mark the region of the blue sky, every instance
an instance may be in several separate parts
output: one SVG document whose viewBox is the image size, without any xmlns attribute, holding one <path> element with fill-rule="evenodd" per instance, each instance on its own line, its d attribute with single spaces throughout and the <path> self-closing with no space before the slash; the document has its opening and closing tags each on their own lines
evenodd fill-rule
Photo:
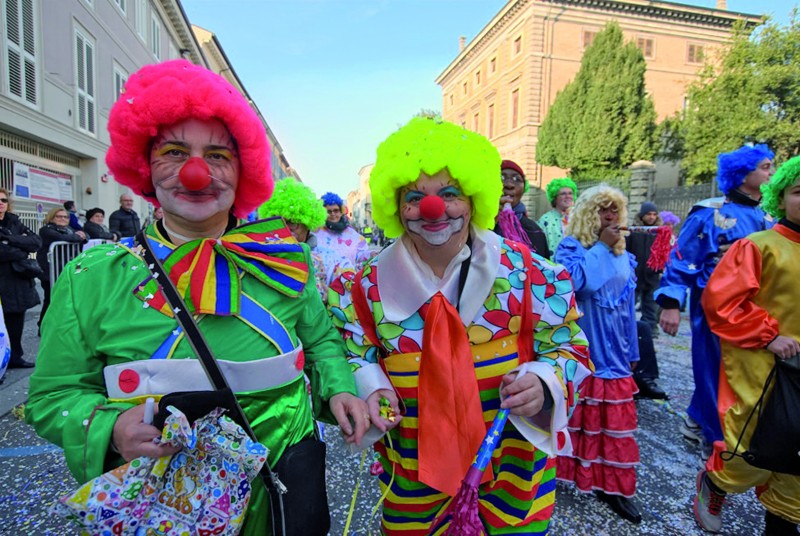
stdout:
<svg viewBox="0 0 800 536">
<path fill-rule="evenodd" d="M 434 80 L 457 55 L 459 36 L 466 35 L 468 43 L 498 13 L 508 0 L 224 0 L 181 0 L 190 22 L 215 33 L 232 65 L 278 139 L 291 165 L 319 195 L 331 189 L 343 197 L 357 186 L 359 168 L 373 162 L 377 144 L 421 109 L 442 110 L 441 90 Z M 762 0 L 757 4 L 760 12 L 771 13 L 784 23 L 795 0 Z M 728 0 L 728 10 L 754 12 L 753 1 Z M 691 2 L 698 6 L 714 7 L 715 0 Z"/>
</svg>

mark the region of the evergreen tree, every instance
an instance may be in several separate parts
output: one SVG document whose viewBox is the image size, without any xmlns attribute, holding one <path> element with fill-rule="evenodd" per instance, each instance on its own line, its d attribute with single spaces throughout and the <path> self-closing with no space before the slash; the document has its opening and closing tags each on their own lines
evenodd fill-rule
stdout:
<svg viewBox="0 0 800 536">
<path fill-rule="evenodd" d="M 800 25 L 794 12 L 786 28 L 768 21 L 751 33 L 742 22 L 735 26 L 730 44 L 721 50 L 718 57 L 709 59 L 698 81 L 688 88 L 689 105 L 686 110 L 661 124 L 663 156 L 680 161 L 688 183 L 703 183 L 713 179 L 716 172 L 716 158 L 719 153 L 734 150 L 746 142 L 761 142 L 769 144 L 780 161 L 800 153 Z"/>
<path fill-rule="evenodd" d="M 652 160 L 656 151 L 656 115 L 652 100 L 646 91 L 644 77 L 647 65 L 641 52 L 633 43 L 625 43 L 621 29 L 617 23 L 611 21 L 594 39 L 583 55 L 581 66 L 574 80 L 559 92 L 540 129 L 537 150 L 537 161 L 542 164 L 568 169 L 574 178 L 610 178 L 624 174 L 627 166 L 638 160 Z"/>
</svg>

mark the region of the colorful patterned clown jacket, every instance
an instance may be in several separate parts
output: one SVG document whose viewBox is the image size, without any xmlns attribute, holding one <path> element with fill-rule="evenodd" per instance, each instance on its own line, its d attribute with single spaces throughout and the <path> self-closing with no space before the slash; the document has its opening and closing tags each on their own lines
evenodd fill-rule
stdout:
<svg viewBox="0 0 800 536">
<path fill-rule="evenodd" d="M 356 393 L 352 374 L 344 357 L 343 342 L 332 325 L 314 283 L 308 283 L 309 248 L 296 243 L 279 217 L 233 228 L 217 240 L 194 241 L 175 248 L 153 224 L 147 229 L 148 241 L 168 272 L 183 274 L 177 285 L 261 443 L 269 449 L 268 463 L 275 464 L 285 448 L 313 434 L 313 418 L 303 372 L 310 378 L 317 417 L 334 393 Z M 173 392 L 212 389 L 157 284 L 130 240 L 127 244 L 94 246 L 69 263 L 54 287 L 52 305 L 42 327 L 43 336 L 36 370 L 31 379 L 26 418 L 41 436 L 63 447 L 68 466 L 76 479 L 82 483 L 124 463 L 110 448 L 113 427 L 119 414 L 146 399 Z M 255 479 L 249 509 L 242 534 L 263 535 L 267 527 L 268 501 L 262 483 Z M 241 251 L 260 253 L 260 262 L 249 263 Z"/>
<path fill-rule="evenodd" d="M 512 416 L 504 430 L 491 462 L 491 475 L 479 488 L 479 515 L 490 534 L 543 534 L 547 530 L 555 499 L 555 453 L 571 451 L 566 422 L 578 398 L 578 386 L 590 373 L 586 338 L 577 323 L 578 316 L 572 283 L 565 269 L 531 253 L 521 245 L 472 227 L 472 248 L 465 247 L 439 282 L 402 236 L 367 265 L 359 278 L 347 273 L 330 287 L 329 306 L 336 326 L 342 330 L 361 397 L 367 396 L 377 388 L 394 389 L 404 404 L 405 414 L 398 426 L 374 445 L 384 470 L 380 477 L 381 488 L 387 493 L 383 508 L 382 530 L 388 535 L 442 534 L 449 522 L 438 517 L 451 502 L 448 495 L 421 482 L 420 469 L 420 365 L 427 359 L 422 350 L 431 296 L 441 292 L 450 303 L 459 303 L 458 314 L 467 332 L 482 413 L 484 436 L 500 406 L 499 388 L 503 375 L 521 365 L 517 344 L 521 326 L 526 325 L 523 303 L 530 307 L 533 352 L 528 371 L 538 375 L 555 400 L 550 412 L 543 411 L 530 420 Z M 351 291 L 359 280 L 369 309 L 380 341 L 380 349 L 367 338 L 361 317 L 366 309 L 353 303 L 359 293 Z M 460 299 L 452 293 L 459 277 L 457 267 L 465 257 L 470 257 L 470 266 Z M 452 475 L 457 483 L 465 475 Z M 480 441 L 471 452 L 477 453 Z"/>
</svg>

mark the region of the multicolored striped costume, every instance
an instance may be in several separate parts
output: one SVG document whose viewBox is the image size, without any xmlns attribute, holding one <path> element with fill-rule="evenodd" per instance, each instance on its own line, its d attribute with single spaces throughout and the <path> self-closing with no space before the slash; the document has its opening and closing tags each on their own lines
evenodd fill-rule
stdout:
<svg viewBox="0 0 800 536">
<path fill-rule="evenodd" d="M 473 227 L 472 262 L 459 311 L 469 338 L 486 429 L 490 426 L 500 404 L 498 391 L 503 375 L 521 365 L 516 343 L 521 325 L 525 325 L 522 306 L 526 288 L 532 293 L 532 309 L 534 362 L 528 363 L 554 397 L 551 415 L 544 412 L 530 420 L 512 416 L 513 424 L 507 424 L 492 460 L 493 479 L 479 487 L 480 515 L 489 534 L 546 534 L 555 499 L 555 462 L 546 452 L 569 451 L 571 445 L 565 432 L 567 420 L 576 402 L 578 385 L 591 373 L 585 337 L 576 322 L 578 317 L 572 283 L 566 270 L 537 256 L 522 255 L 522 246 Z M 424 326 L 431 298 L 406 318 L 393 318 L 398 309 L 386 302 L 395 301 L 398 293 L 415 293 L 414 281 L 424 277 L 422 270 L 415 271 L 402 237 L 364 268 L 359 277 L 347 273 L 332 284 L 328 302 L 336 325 L 342 330 L 361 397 L 375 390 L 364 387 L 376 373 L 387 379 L 405 404 L 405 415 L 399 426 L 374 445 L 384 469 L 380 479 L 382 490 L 391 485 L 384 503 L 382 529 L 389 536 L 419 536 L 444 533 L 450 521 L 446 516 L 437 528 L 430 525 L 452 498 L 418 481 L 418 385 Z M 362 314 L 356 315 L 352 287 L 360 283 L 371 318 L 362 323 Z M 373 321 L 377 331 L 381 349 L 364 334 Z"/>
</svg>

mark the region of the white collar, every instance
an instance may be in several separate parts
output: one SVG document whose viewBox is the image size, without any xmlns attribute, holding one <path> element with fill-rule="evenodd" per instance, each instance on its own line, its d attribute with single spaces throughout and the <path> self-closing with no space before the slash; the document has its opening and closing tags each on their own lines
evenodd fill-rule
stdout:
<svg viewBox="0 0 800 536">
<path fill-rule="evenodd" d="M 399 323 L 409 318 L 437 293 L 441 292 L 453 306 L 457 307 L 458 282 L 461 263 L 471 254 L 470 268 L 461 297 L 460 315 L 465 327 L 471 323 L 488 297 L 493 286 L 500 263 L 500 239 L 494 232 L 471 228 L 473 240 L 472 252 L 466 244 L 448 265 L 442 278 L 436 277 L 431 268 L 423 262 L 413 247 L 407 247 L 402 237 L 384 250 L 377 259 L 378 287 L 384 314 L 388 321 Z"/>
</svg>

